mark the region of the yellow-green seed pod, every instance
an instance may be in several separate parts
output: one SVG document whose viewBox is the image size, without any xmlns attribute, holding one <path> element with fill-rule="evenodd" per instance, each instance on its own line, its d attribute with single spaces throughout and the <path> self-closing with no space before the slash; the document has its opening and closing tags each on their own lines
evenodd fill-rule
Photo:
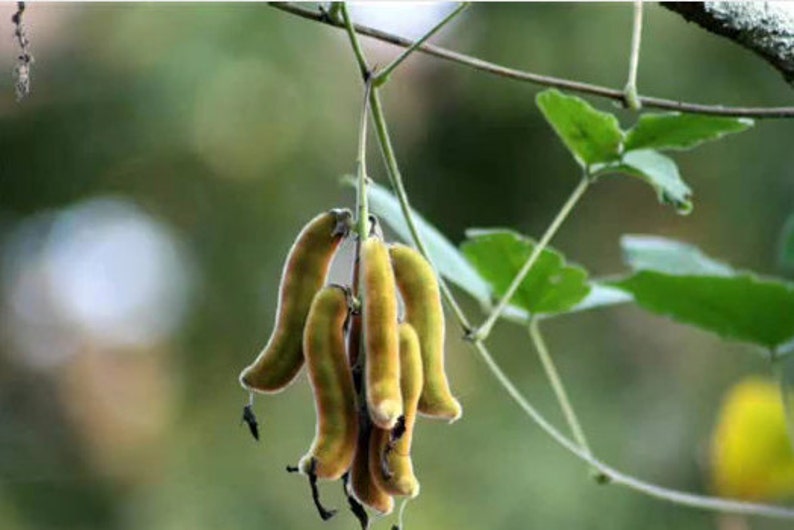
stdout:
<svg viewBox="0 0 794 530">
<path fill-rule="evenodd" d="M 399 373 L 398 302 L 394 276 L 387 249 L 382 240 L 376 237 L 370 237 L 361 244 L 361 255 L 363 302 L 363 320 L 365 355 L 365 373 L 366 397 L 370 418 L 375 425 L 383 429 L 392 429 L 403 412 Z"/>
<path fill-rule="evenodd" d="M 394 244 L 389 249 L 396 282 L 405 306 L 405 321 L 411 324 L 418 335 L 423 363 L 424 384 L 418 407 L 419 412 L 423 415 L 455 421 L 462 415 L 462 409 L 459 403 L 451 394 L 444 367 L 444 343 L 445 325 L 438 280 L 431 266 L 418 251 L 404 245 Z"/>
<path fill-rule="evenodd" d="M 241 384 L 245 389 L 265 393 L 274 393 L 281 390 L 294 380 L 303 365 L 302 332 L 314 296 L 324 283 L 334 255 L 348 231 L 352 215 L 349 210 L 335 209 L 319 215 L 309 222 L 301 231 L 290 250 L 283 269 L 280 286 L 278 306 L 273 331 L 266 345 L 253 363 L 242 371 L 239 378 Z"/>
<path fill-rule="evenodd" d="M 347 360 L 345 338 L 345 324 L 349 314 L 348 293 L 344 288 L 332 284 L 319 291 L 316 295 L 310 309 L 303 335 L 303 347 L 314 397 L 317 420 L 315 437 L 310 450 L 301 460 L 298 466 L 301 472 L 308 474 L 314 465 L 313 472 L 318 478 L 337 480 L 350 468 L 355 451 L 358 434 L 358 418 L 355 392 L 350 368 Z"/>
<path fill-rule="evenodd" d="M 404 429 L 397 441 L 391 442 L 392 432 L 380 429 L 373 430 L 370 443 L 370 471 L 378 485 L 388 494 L 413 497 L 419 495 L 419 484 L 414 474 L 410 453 L 413 433 L 419 399 L 423 385 L 422 362 L 418 337 L 411 325 L 403 322 L 399 327 L 400 345 L 401 383 L 404 411 Z"/>
<path fill-rule="evenodd" d="M 394 507 L 394 499 L 379 486 L 370 472 L 369 459 L 370 433 L 371 435 L 370 425 L 360 428 L 359 439 L 350 473 L 348 485 L 348 493 L 357 499 L 360 503 L 373 509 L 383 515 L 391 513 Z"/>
</svg>

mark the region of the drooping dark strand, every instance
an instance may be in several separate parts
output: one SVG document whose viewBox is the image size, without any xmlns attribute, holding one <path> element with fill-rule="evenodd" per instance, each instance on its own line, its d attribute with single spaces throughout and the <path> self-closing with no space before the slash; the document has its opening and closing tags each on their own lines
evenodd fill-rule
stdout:
<svg viewBox="0 0 794 530">
<path fill-rule="evenodd" d="M 357 501 L 353 495 L 352 496 L 348 489 L 349 477 L 349 473 L 345 473 L 343 476 L 343 486 L 350 510 L 360 523 L 362 530 L 366 530 L 369 526 L 369 517 L 363 505 Z"/>
<path fill-rule="evenodd" d="M 402 438 L 406 431 L 405 415 L 401 415 L 398 419 L 395 425 L 391 430 L 390 441 L 392 445 Z"/>
<path fill-rule="evenodd" d="M 243 409 L 242 423 L 243 421 L 247 424 L 250 431 L 255 440 L 259 441 L 259 431 L 258 422 L 255 414 L 253 410 L 252 404 L 248 403 L 250 404 L 245 405 Z"/>
<path fill-rule="evenodd" d="M 319 489 L 317 485 L 318 479 L 316 473 L 316 460 L 312 459 L 310 468 L 308 472 L 309 484 L 310 484 L 312 499 L 317 510 L 322 520 L 326 521 L 333 517 L 337 513 L 337 509 L 326 509 L 322 504 L 320 498 Z M 297 472 L 299 468 L 287 466 L 288 472 Z"/>
</svg>

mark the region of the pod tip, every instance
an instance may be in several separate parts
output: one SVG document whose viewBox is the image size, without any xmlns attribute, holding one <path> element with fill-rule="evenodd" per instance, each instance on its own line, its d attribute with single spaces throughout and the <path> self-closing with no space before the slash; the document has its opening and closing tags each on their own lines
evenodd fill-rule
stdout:
<svg viewBox="0 0 794 530">
<path fill-rule="evenodd" d="M 385 399 L 376 405 L 370 408 L 370 416 L 373 423 L 382 429 L 390 430 L 394 428 L 398 420 L 403 414 L 403 407 L 401 401 L 392 399 Z"/>
</svg>

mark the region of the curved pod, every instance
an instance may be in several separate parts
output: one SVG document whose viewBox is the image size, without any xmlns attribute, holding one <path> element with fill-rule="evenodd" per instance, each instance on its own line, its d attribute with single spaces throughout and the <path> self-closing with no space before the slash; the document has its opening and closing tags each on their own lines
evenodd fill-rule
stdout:
<svg viewBox="0 0 794 530">
<path fill-rule="evenodd" d="M 370 418 L 376 426 L 387 430 L 394 427 L 398 419 L 403 413 L 399 376 L 398 302 L 394 276 L 386 245 L 378 237 L 370 237 L 361 244 L 361 254 L 363 306 L 363 327 L 364 331 L 366 398 Z"/>
<path fill-rule="evenodd" d="M 405 319 L 415 330 L 418 335 L 423 363 L 424 383 L 418 407 L 419 412 L 425 415 L 455 421 L 462 415 L 462 409 L 459 403 L 451 394 L 444 366 L 444 343 L 445 325 L 439 287 L 436 275 L 431 266 L 419 252 L 404 245 L 394 244 L 389 250 L 396 282 L 405 306 Z"/>
<path fill-rule="evenodd" d="M 418 336 L 410 324 L 404 323 L 399 325 L 401 385 L 404 410 L 404 431 L 396 442 L 391 442 L 392 432 L 376 428 L 371 435 L 369 460 L 371 473 L 380 487 L 389 494 L 413 497 L 419 495 L 419 484 L 414 474 L 410 451 L 418 404 L 423 385 L 423 369 Z"/>
<path fill-rule="evenodd" d="M 267 343 L 254 362 L 242 371 L 239 378 L 241 385 L 248 390 L 264 393 L 274 393 L 280 391 L 295 379 L 303 364 L 302 331 L 314 296 L 324 283 L 334 255 L 347 233 L 352 213 L 345 209 L 336 209 L 323 213 L 314 218 L 302 229 L 290 250 L 283 269 L 280 285 L 278 306 L 273 331 Z"/>
<path fill-rule="evenodd" d="M 333 285 L 321 289 L 314 298 L 307 320 L 303 336 L 303 347 L 314 397 L 317 420 L 315 437 L 310 450 L 301 460 L 298 466 L 302 473 L 309 474 L 314 464 L 313 473 L 320 478 L 334 480 L 339 478 L 349 469 L 354 456 L 358 433 L 358 419 L 354 386 L 345 348 L 345 326 L 349 311 L 348 294 L 344 288 Z"/>
<path fill-rule="evenodd" d="M 362 504 L 368 506 L 383 515 L 391 513 L 394 507 L 394 499 L 383 489 L 379 485 L 371 473 L 369 463 L 370 436 L 374 432 L 366 421 L 367 426 L 361 426 L 358 443 L 350 473 L 348 487 L 348 493 L 353 496 Z"/>
</svg>

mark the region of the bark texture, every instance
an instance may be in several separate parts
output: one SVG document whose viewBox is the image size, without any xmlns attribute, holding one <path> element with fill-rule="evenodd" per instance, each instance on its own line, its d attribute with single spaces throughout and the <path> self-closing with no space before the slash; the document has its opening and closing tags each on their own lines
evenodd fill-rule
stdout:
<svg viewBox="0 0 794 530">
<path fill-rule="evenodd" d="M 694 22 L 706 30 L 734 41 L 751 50 L 762 57 L 781 73 L 789 84 L 794 85 L 794 10 L 789 2 L 775 1 L 733 2 L 715 1 L 713 2 L 661 2 L 662 6 L 683 16 L 687 21 Z"/>
</svg>

